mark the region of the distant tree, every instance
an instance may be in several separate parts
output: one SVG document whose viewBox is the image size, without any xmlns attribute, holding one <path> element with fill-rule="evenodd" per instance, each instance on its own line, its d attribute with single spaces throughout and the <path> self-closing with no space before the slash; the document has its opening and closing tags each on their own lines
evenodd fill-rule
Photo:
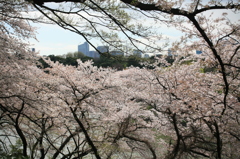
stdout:
<svg viewBox="0 0 240 159">
<path fill-rule="evenodd" d="M 95 59 L 94 61 L 94 65 L 98 66 L 99 67 L 106 67 L 104 68 L 109 67 L 114 68 L 120 70 L 121 70 L 127 67 L 127 60 L 126 60 L 127 58 L 121 55 L 111 55 L 111 54 L 107 52 L 102 54 L 101 55 L 99 59 Z"/>
<path fill-rule="evenodd" d="M 81 52 L 74 52 L 73 55 L 74 53 L 74 57 L 79 58 L 81 59 L 85 57 L 85 55 Z"/>
<path fill-rule="evenodd" d="M 70 53 L 70 52 L 66 54 L 66 57 L 70 57 L 73 58 L 74 57 L 74 53 Z"/>
<path fill-rule="evenodd" d="M 41 58 L 37 61 L 39 61 L 39 63 L 37 63 L 37 66 L 40 68 L 47 68 L 51 66 L 46 62 L 45 61 L 43 58 Z"/>
<path fill-rule="evenodd" d="M 66 61 L 66 59 L 60 56 L 53 55 L 49 55 L 48 57 L 51 61 L 56 62 L 65 63 Z"/>
<path fill-rule="evenodd" d="M 78 65 L 77 60 L 77 58 L 73 57 L 66 57 L 65 62 L 64 60 L 63 64 L 68 65 L 77 66 Z"/>
<path fill-rule="evenodd" d="M 128 63 L 128 67 L 131 66 L 138 67 L 142 67 L 141 62 L 143 62 L 143 59 L 140 57 L 136 55 L 131 55 L 127 57 Z"/>
<path fill-rule="evenodd" d="M 50 55 L 48 57 L 51 61 L 56 62 L 63 63 L 61 64 L 68 65 L 76 66 L 78 65 L 77 60 L 77 59 L 81 59 L 84 62 L 90 60 L 92 60 L 92 58 L 85 56 L 81 53 L 80 52 L 77 52 L 73 53 L 68 53 L 67 52 L 66 57 L 62 56 Z M 40 59 L 40 61 L 42 64 L 44 68 L 49 67 L 49 65 L 42 59 Z"/>
</svg>

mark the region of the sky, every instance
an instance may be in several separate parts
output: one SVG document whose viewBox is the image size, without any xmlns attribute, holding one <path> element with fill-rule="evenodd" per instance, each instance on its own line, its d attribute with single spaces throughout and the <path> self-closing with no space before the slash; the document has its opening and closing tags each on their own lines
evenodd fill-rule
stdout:
<svg viewBox="0 0 240 159">
<path fill-rule="evenodd" d="M 84 43 L 85 39 L 79 35 L 77 34 L 64 29 L 56 25 L 33 23 L 35 24 L 30 24 L 37 28 L 36 32 L 37 30 L 36 36 L 37 40 L 33 39 L 30 39 L 31 48 L 35 48 L 36 51 L 41 55 L 61 55 L 66 54 L 69 52 L 76 52 L 77 50 L 78 45 Z M 159 30 L 166 36 L 170 38 L 170 40 L 175 40 L 179 38 L 182 34 L 174 28 L 167 28 L 169 27 L 163 25 Z M 240 14 L 231 14 L 230 12 L 229 16 L 232 20 L 237 21 L 235 20 L 240 20 Z M 100 42 L 95 41 L 94 45 L 98 46 L 101 45 Z M 221 12 L 216 10 L 216 15 L 221 14 Z M 90 47 L 90 51 L 94 49 Z"/>
<path fill-rule="evenodd" d="M 46 24 L 41 24 L 37 23 L 32 25 L 37 28 L 36 31 L 36 36 L 37 40 L 33 39 L 30 40 L 31 48 L 35 48 L 36 51 L 41 55 L 63 55 L 68 53 L 69 52 L 76 52 L 79 45 L 85 42 L 85 39 L 81 36 L 77 34 L 64 29 L 56 25 Z M 175 40 L 182 35 L 180 32 L 173 28 L 170 28 L 166 26 L 161 26 L 161 31 L 163 31 L 165 36 L 169 37 L 170 39 Z M 102 44 L 98 41 L 92 41 L 95 42 L 94 45 L 98 46 Z M 89 50 L 94 50 L 91 46 Z"/>
<path fill-rule="evenodd" d="M 44 24 L 35 23 L 31 23 L 32 26 L 37 28 L 36 31 L 36 36 L 37 40 L 33 39 L 30 40 L 31 48 L 35 48 L 36 51 L 41 55 L 53 55 L 51 54 L 57 55 L 61 55 L 66 54 L 69 52 L 76 52 L 77 50 L 78 45 L 79 45 L 85 42 L 84 38 L 77 34 L 64 29 L 56 25 Z M 161 31 L 164 31 L 164 36 L 175 40 L 177 36 L 177 35 L 181 36 L 181 33 L 175 29 L 170 29 L 169 27 L 165 26 L 161 26 Z M 104 45 L 99 41 L 93 40 L 90 41 L 96 46 Z M 54 3 L 50 3 L 49 7 L 50 6 L 52 7 L 56 7 L 58 6 Z M 39 15 L 41 13 L 37 12 L 31 13 Z M 95 50 L 91 47 L 90 45 L 90 50 Z M 143 40 L 141 39 L 137 39 L 141 41 Z M 150 24 L 153 25 L 155 24 Z"/>
<path fill-rule="evenodd" d="M 32 49 L 33 48 L 42 55 L 61 55 L 66 54 L 69 52 L 76 52 L 77 50 L 77 46 L 85 41 L 81 36 L 71 32 L 63 29 L 60 27 L 55 25 L 45 24 L 34 24 L 33 26 L 37 27 L 37 32 L 36 34 L 37 40 L 31 39 L 30 41 Z"/>
</svg>

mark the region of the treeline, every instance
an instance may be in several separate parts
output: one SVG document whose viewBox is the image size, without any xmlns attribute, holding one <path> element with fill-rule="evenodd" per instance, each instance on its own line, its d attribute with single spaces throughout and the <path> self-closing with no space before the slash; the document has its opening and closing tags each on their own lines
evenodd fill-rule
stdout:
<svg viewBox="0 0 240 159">
<path fill-rule="evenodd" d="M 142 68 L 143 67 L 142 63 L 145 62 L 153 62 L 154 60 L 154 58 L 153 57 L 149 58 L 142 58 L 136 55 L 125 56 L 119 55 L 118 56 L 112 55 L 109 53 L 104 53 L 100 55 L 100 58 L 95 59 L 84 55 L 83 53 L 79 52 L 75 52 L 73 53 L 69 53 L 65 55 L 60 56 L 58 55 L 50 55 L 46 58 L 48 58 L 52 61 L 61 63 L 65 65 L 69 65 L 76 66 L 78 65 L 77 60 L 77 59 L 81 59 L 84 62 L 88 60 L 93 60 L 95 66 L 102 67 L 109 67 L 121 70 L 127 67 L 131 66 L 138 67 Z M 43 64 L 41 65 L 45 68 L 50 66 L 42 59 L 38 60 Z"/>
<path fill-rule="evenodd" d="M 57 61 L 65 65 L 69 65 L 76 66 L 78 65 L 77 60 L 77 59 L 81 59 L 84 62 L 88 60 L 92 60 L 94 62 L 94 66 L 102 67 L 106 68 L 107 67 L 116 68 L 114 69 L 122 70 L 126 68 L 126 67 L 130 67 L 130 66 L 142 68 L 144 66 L 143 63 L 152 63 L 155 61 L 155 57 L 153 56 L 149 58 L 142 58 L 137 55 L 124 56 L 120 55 L 112 55 L 109 53 L 102 53 L 100 56 L 100 58 L 92 58 L 84 55 L 83 53 L 79 52 L 74 52 L 72 53 L 68 53 L 65 55 L 60 56 L 58 55 L 49 55 L 48 58 L 52 61 L 56 62 Z M 43 64 L 41 65 L 45 68 L 50 66 L 42 59 L 38 60 Z M 170 57 L 168 55 L 165 59 L 170 63 L 173 63 L 174 60 Z"/>
</svg>

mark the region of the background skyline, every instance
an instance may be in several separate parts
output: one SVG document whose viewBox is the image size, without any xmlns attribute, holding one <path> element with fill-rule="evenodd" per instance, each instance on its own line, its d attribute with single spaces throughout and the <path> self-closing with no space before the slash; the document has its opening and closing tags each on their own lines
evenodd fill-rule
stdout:
<svg viewBox="0 0 240 159">
<path fill-rule="evenodd" d="M 31 23 L 30 25 L 34 27 L 36 27 L 36 36 L 37 40 L 33 39 L 29 39 L 30 47 L 31 48 L 35 48 L 36 52 L 39 52 L 39 55 L 43 56 L 44 55 L 63 55 L 68 53 L 69 52 L 74 52 L 78 51 L 78 45 L 83 44 L 86 40 L 81 36 L 77 34 L 64 29 L 56 25 L 49 24 Z M 177 29 L 172 27 L 170 28 L 163 24 L 159 27 L 159 32 L 163 33 L 163 36 L 167 37 L 171 40 L 169 41 L 174 41 L 180 38 L 182 34 Z M 235 21 L 240 20 L 240 13 L 238 14 L 233 14 L 232 12 L 228 11 L 228 16 L 230 19 Z M 104 45 L 99 41 L 92 39 L 91 42 L 96 46 Z M 223 11 L 219 10 L 215 10 L 215 16 L 221 15 Z M 94 50 L 90 45 L 90 50 Z"/>
<path fill-rule="evenodd" d="M 33 27 L 36 27 L 36 36 L 37 40 L 33 39 L 30 40 L 31 48 L 35 48 L 36 52 L 39 52 L 40 55 L 53 55 L 51 54 L 57 55 L 61 55 L 66 54 L 69 52 L 74 52 L 78 51 L 78 45 L 82 44 L 87 41 L 81 36 L 77 34 L 70 31 L 64 29 L 56 25 L 48 24 L 33 24 Z M 161 26 L 161 31 L 165 30 L 164 31 L 164 36 L 170 37 L 168 39 L 175 40 L 181 36 L 181 32 L 173 28 L 168 28 L 165 26 Z M 103 44 L 99 41 L 95 40 L 91 40 L 95 46 L 102 46 Z M 90 50 L 96 51 L 90 45 Z"/>
</svg>

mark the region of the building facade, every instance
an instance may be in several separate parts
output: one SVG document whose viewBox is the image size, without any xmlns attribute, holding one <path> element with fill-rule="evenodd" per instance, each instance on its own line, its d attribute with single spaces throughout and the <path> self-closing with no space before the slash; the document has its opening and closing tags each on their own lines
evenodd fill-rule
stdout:
<svg viewBox="0 0 240 159">
<path fill-rule="evenodd" d="M 85 43 L 78 45 L 78 52 L 82 52 L 85 56 L 89 56 L 90 58 L 89 53 L 89 44 L 87 42 L 83 42 Z"/>
<path fill-rule="evenodd" d="M 112 50 L 114 51 L 110 51 L 110 54 L 114 56 L 124 56 L 124 53 L 122 51 L 118 50 Z"/>
<path fill-rule="evenodd" d="M 109 52 L 109 47 L 107 46 L 98 46 L 97 49 L 99 52 L 104 53 Z"/>
<path fill-rule="evenodd" d="M 100 58 L 100 54 L 98 52 L 94 51 L 89 51 L 89 55 L 91 55 L 88 57 L 96 58 Z"/>
<path fill-rule="evenodd" d="M 139 50 L 133 50 L 133 55 L 135 55 L 139 57 L 143 57 L 143 52 Z"/>
</svg>

